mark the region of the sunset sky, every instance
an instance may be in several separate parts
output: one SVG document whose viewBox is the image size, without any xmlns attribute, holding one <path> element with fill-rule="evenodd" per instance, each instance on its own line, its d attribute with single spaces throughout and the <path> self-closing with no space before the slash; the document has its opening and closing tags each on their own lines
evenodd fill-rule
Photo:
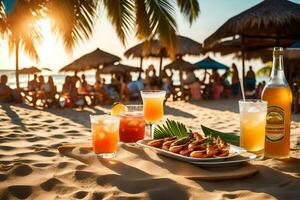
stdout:
<svg viewBox="0 0 300 200">
<path fill-rule="evenodd" d="M 99 19 L 96 24 L 95 30 L 92 38 L 88 41 L 79 45 L 74 51 L 73 54 L 68 54 L 64 49 L 61 41 L 56 38 L 51 32 L 50 26 L 47 20 L 42 21 L 40 22 L 43 27 L 43 34 L 45 38 L 44 42 L 40 44 L 38 50 L 40 57 L 40 62 L 38 63 L 31 61 L 27 56 L 22 53 L 20 59 L 20 67 L 34 65 L 42 67 L 48 67 L 56 71 L 73 60 L 84 54 L 94 50 L 98 47 L 103 50 L 117 55 L 122 56 L 125 50 L 139 42 L 134 38 L 134 34 L 133 32 L 132 37 L 127 40 L 126 46 L 122 45 L 110 23 L 107 21 L 105 13 L 102 10 L 99 14 Z M 199 0 L 201 11 L 200 16 L 194 24 L 190 27 L 189 23 L 178 12 L 176 17 L 178 28 L 178 34 L 189 37 L 201 43 L 229 18 L 262 1 L 258 0 L 249 0 L 245 1 L 239 0 Z M 0 52 L 0 69 L 15 69 L 15 59 L 13 54 L 10 58 L 5 42 L 2 42 L 2 46 Z M 222 57 L 211 55 L 218 60 L 228 65 L 229 65 L 234 61 L 240 64 L 240 61 L 232 60 L 232 56 Z M 139 66 L 139 60 L 126 60 L 125 57 L 123 63 Z M 257 68 L 263 64 L 258 61 L 251 61 L 251 63 L 246 63 L 246 65 L 253 65 Z M 186 57 L 187 60 L 193 62 L 202 59 L 202 57 Z M 152 63 L 157 66 L 159 61 L 154 59 L 146 62 L 145 65 Z M 293 0 L 297 3 L 300 3 L 300 0 Z M 170 61 L 166 60 L 163 64 L 166 64 Z"/>
</svg>

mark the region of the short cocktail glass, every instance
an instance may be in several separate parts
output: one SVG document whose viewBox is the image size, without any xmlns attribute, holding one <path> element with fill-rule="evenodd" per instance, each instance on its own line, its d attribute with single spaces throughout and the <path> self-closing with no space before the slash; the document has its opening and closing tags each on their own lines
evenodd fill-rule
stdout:
<svg viewBox="0 0 300 200">
<path fill-rule="evenodd" d="M 133 143 L 138 141 L 144 139 L 145 131 L 145 122 L 143 112 L 143 105 L 126 105 L 128 111 L 122 114 L 121 113 L 120 119 L 119 136 L 119 140 L 122 142 L 129 143 Z"/>
<path fill-rule="evenodd" d="M 160 122 L 158 121 L 162 120 L 164 113 L 164 102 L 166 94 L 166 91 L 160 90 L 144 90 L 140 92 L 143 100 L 143 106 L 144 118 L 147 123 L 150 124 L 150 135 L 151 139 L 153 137 L 152 132 L 152 124 L 155 123 Z"/>
<path fill-rule="evenodd" d="M 263 156 L 264 149 L 265 145 L 265 131 L 266 123 L 267 105 L 267 101 L 257 100 L 245 100 L 247 101 L 239 100 L 240 118 L 240 146 L 244 148 L 248 151 L 254 153 L 258 155 Z"/>
<path fill-rule="evenodd" d="M 92 135 L 93 151 L 99 156 L 105 158 L 110 158 L 114 157 L 117 150 L 118 143 L 119 129 L 119 118 L 117 117 L 112 116 L 108 115 L 92 115 L 90 116 L 91 122 Z"/>
</svg>

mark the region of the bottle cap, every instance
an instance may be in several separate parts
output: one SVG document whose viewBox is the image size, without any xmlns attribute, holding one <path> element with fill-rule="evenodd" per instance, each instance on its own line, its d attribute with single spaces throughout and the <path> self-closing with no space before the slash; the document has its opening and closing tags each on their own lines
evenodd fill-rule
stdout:
<svg viewBox="0 0 300 200">
<path fill-rule="evenodd" d="M 273 55 L 276 56 L 284 55 L 283 54 L 283 48 L 281 47 L 274 47 L 273 51 Z"/>
</svg>

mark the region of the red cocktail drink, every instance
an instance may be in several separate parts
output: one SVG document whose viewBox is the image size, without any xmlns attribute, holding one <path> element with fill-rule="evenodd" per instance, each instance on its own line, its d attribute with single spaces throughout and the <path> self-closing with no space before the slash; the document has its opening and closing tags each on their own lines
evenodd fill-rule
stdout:
<svg viewBox="0 0 300 200">
<path fill-rule="evenodd" d="M 119 140 L 123 142 L 128 143 L 136 142 L 140 140 L 144 139 L 145 131 L 145 124 L 144 117 L 142 112 L 142 108 L 141 107 L 141 111 L 130 111 L 130 105 L 129 107 L 128 105 L 129 111 L 120 116 L 119 135 Z"/>
</svg>

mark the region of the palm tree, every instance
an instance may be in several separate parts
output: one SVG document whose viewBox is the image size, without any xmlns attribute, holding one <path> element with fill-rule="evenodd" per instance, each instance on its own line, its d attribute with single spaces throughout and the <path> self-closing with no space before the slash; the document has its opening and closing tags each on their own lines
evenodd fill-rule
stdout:
<svg viewBox="0 0 300 200">
<path fill-rule="evenodd" d="M 261 67 L 256 73 L 257 76 L 269 76 L 271 75 L 272 67 L 272 62 L 267 62 L 265 66 Z"/>
<path fill-rule="evenodd" d="M 168 47 L 171 53 L 175 48 L 177 43 L 176 38 L 176 33 L 177 25 L 174 17 L 176 5 L 180 10 L 188 19 L 190 24 L 195 21 L 199 14 L 200 10 L 199 5 L 197 0 L 179 0 L 175 1 L 161 0 L 89 0 L 28 0 L 13 0 L 17 2 L 13 11 L 9 13 L 5 12 L 5 7 L 2 0 L 0 7 L 0 33 L 9 40 L 10 52 L 16 52 L 16 79 L 17 87 L 19 87 L 18 74 L 19 53 L 20 47 L 32 57 L 38 60 L 38 55 L 35 46 L 41 39 L 39 29 L 34 22 L 43 17 L 49 17 L 52 21 L 52 30 L 62 37 L 65 48 L 70 52 L 79 42 L 91 38 L 96 20 L 100 11 L 101 4 L 106 12 L 108 18 L 114 27 L 120 40 L 125 44 L 126 38 L 131 32 L 135 32 L 137 38 L 143 40 L 158 37 Z M 28 19 L 27 23 L 24 23 L 24 19 Z"/>
</svg>

